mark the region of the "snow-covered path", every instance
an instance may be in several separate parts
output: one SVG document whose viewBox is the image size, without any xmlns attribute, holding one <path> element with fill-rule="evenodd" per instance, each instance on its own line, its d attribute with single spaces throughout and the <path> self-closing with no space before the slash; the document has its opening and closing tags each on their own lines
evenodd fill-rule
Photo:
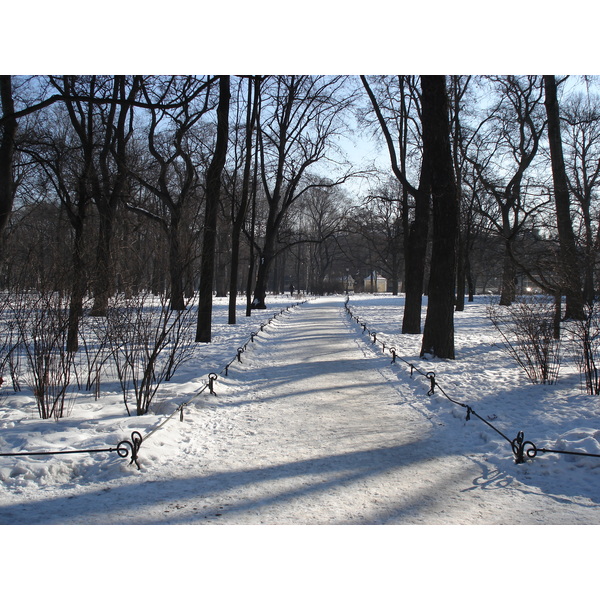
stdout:
<svg viewBox="0 0 600 600">
<path fill-rule="evenodd" d="M 215 386 L 216 396 L 205 395 L 185 412 L 185 421 L 173 420 L 145 441 L 140 451 L 141 471 L 125 466 L 118 477 L 65 485 L 56 484 L 24 491 L 0 508 L 0 523 L 85 524 L 471 524 L 600 523 L 597 505 L 586 498 L 579 502 L 545 493 L 526 484 L 526 465 L 514 466 L 514 473 L 502 472 L 479 455 L 461 453 L 440 418 L 426 407 L 424 392 L 398 373 L 346 316 L 342 299 L 316 300 L 278 318 L 263 332 Z"/>
</svg>

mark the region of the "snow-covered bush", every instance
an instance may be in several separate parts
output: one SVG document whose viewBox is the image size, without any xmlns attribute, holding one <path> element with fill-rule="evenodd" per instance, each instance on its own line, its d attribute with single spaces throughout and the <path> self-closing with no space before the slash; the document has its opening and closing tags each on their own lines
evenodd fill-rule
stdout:
<svg viewBox="0 0 600 600">
<path fill-rule="evenodd" d="M 503 307 L 491 303 L 488 308 L 488 316 L 500 335 L 507 352 L 523 369 L 532 383 L 554 384 L 557 380 L 561 362 L 560 349 L 560 339 L 555 339 L 554 330 L 555 307 L 553 298 L 542 296 L 525 296 L 518 298 L 510 307 Z"/>
</svg>

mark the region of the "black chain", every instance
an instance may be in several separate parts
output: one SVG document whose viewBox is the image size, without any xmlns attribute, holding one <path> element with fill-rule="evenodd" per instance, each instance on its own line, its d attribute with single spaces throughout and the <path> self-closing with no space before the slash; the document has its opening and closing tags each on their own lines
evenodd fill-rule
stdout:
<svg viewBox="0 0 600 600">
<path fill-rule="evenodd" d="M 506 435 L 487 420 L 479 415 L 473 408 L 466 404 L 457 401 L 449 397 L 437 382 L 433 371 L 423 372 L 414 365 L 398 355 L 395 347 L 390 347 L 389 350 L 392 356 L 392 364 L 397 364 L 395 359 L 399 359 L 410 367 L 410 376 L 412 377 L 414 372 L 419 373 L 430 381 L 430 388 L 427 393 L 428 396 L 432 396 L 437 388 L 446 399 L 453 403 L 466 409 L 466 421 L 469 421 L 472 416 L 476 417 L 496 432 L 510 444 L 514 455 L 516 464 L 524 463 L 526 458 L 533 459 L 539 452 L 575 455 L 581 456 L 596 457 L 600 458 L 600 454 L 596 454 L 572 451 L 566 451 L 555 449 L 537 448 L 535 444 L 529 440 L 525 440 L 523 431 L 519 431 L 516 438 L 512 439 Z M 363 333 L 367 332 L 372 336 L 376 335 L 369 331 L 365 323 L 361 322 L 360 318 L 354 315 L 349 305 L 349 298 L 346 299 L 345 306 L 348 315 L 359 324 L 363 329 Z M 382 350 L 385 354 L 386 346 L 382 341 Z"/>
</svg>

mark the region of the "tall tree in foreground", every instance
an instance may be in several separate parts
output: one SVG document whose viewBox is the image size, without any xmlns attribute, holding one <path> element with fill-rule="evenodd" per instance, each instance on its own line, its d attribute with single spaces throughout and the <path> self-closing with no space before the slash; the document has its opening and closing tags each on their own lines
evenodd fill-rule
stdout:
<svg viewBox="0 0 600 600">
<path fill-rule="evenodd" d="M 14 104 L 12 92 L 12 79 L 10 75 L 0 75 L 0 102 L 2 109 L 3 122 L 0 128 L 0 234 L 7 223 L 12 209 L 14 194 L 13 169 L 13 157 L 14 153 L 15 137 L 17 129 L 17 120 L 14 116 Z"/>
<path fill-rule="evenodd" d="M 554 75 L 544 75 L 545 104 L 548 121 L 548 137 L 550 150 L 556 209 L 556 216 L 559 240 L 560 259 L 566 304 L 564 319 L 585 319 L 581 287 L 581 279 L 575 237 L 573 230 L 570 211 L 570 200 L 562 145 L 556 80 Z"/>
<path fill-rule="evenodd" d="M 454 309 L 456 262 L 456 247 L 458 231 L 458 198 L 450 142 L 449 116 L 445 76 L 421 76 L 422 106 L 423 139 L 424 153 L 430 158 L 427 162 L 432 200 L 433 222 L 433 238 L 428 305 L 422 341 L 421 355 L 430 354 L 440 358 L 454 359 Z"/>
<path fill-rule="evenodd" d="M 215 150 L 213 157 L 207 171 L 206 192 L 206 205 L 199 291 L 198 321 L 195 342 L 211 343 L 212 297 L 213 287 L 217 220 L 222 172 L 226 161 L 229 130 L 230 76 L 221 76 L 219 80 L 219 101 L 217 109 L 217 132 Z"/>
</svg>

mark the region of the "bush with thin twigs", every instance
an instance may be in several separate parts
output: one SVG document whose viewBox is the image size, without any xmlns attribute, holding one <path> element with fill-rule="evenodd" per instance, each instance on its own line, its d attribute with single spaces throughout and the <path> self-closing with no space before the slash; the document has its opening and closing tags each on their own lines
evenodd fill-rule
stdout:
<svg viewBox="0 0 600 600">
<path fill-rule="evenodd" d="M 7 378 L 10 377 L 14 391 L 20 391 L 19 374 L 19 355 L 16 351 L 19 341 L 18 329 L 15 322 L 11 305 L 11 295 L 7 292 L 3 292 L 0 296 L 0 375 L 3 380 L 3 385 L 7 384 Z"/>
<path fill-rule="evenodd" d="M 65 415 L 66 402 L 73 372 L 73 354 L 66 350 L 69 318 L 68 300 L 57 293 L 47 292 L 26 292 L 15 292 L 11 297 L 10 305 L 18 337 L 18 343 L 12 352 L 22 355 L 27 365 L 24 377 L 36 400 L 39 416 L 44 419 L 54 418 L 59 419 Z"/>
<path fill-rule="evenodd" d="M 510 307 L 502 307 L 491 303 L 488 308 L 488 316 L 501 336 L 505 350 L 518 364 L 522 368 L 533 383 L 553 384 L 557 381 L 561 362 L 560 345 L 560 340 L 554 337 L 554 298 L 542 296 L 524 296 L 519 298 Z"/>
<path fill-rule="evenodd" d="M 170 309 L 168 298 L 160 298 L 158 306 L 153 298 L 145 294 L 141 294 L 132 298 L 122 296 L 115 298 L 107 313 L 107 338 L 121 388 L 127 413 L 131 415 L 129 404 L 132 395 L 135 402 L 137 415 L 146 415 L 161 383 L 172 376 L 178 366 L 182 364 L 191 355 L 192 345 L 185 341 L 190 335 L 193 322 L 191 318 L 191 304 L 183 312 Z"/>
<path fill-rule="evenodd" d="M 82 372 L 81 381 L 85 378 L 85 390 L 89 391 L 93 390 L 96 400 L 98 399 L 100 394 L 101 374 L 111 357 L 111 351 L 108 336 L 108 330 L 105 317 L 93 317 L 85 314 L 80 331 L 80 338 L 81 342 L 80 346 L 79 369 Z"/>
<path fill-rule="evenodd" d="M 586 319 L 569 322 L 565 330 L 569 334 L 576 362 L 582 377 L 588 395 L 600 395 L 600 306 L 597 301 L 587 306 Z"/>
</svg>

